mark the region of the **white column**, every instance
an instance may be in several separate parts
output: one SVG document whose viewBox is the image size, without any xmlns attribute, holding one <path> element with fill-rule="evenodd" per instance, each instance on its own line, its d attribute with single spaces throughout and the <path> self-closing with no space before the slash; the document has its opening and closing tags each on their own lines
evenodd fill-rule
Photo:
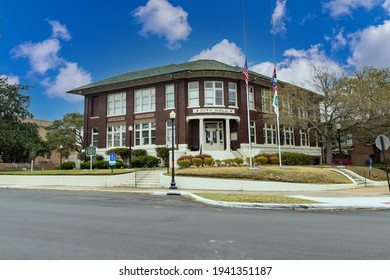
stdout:
<svg viewBox="0 0 390 280">
<path fill-rule="evenodd" d="M 231 145 L 230 124 L 230 120 L 228 119 L 225 120 L 225 124 L 226 130 L 225 128 L 226 134 L 226 151 L 230 151 L 231 149 Z"/>
<path fill-rule="evenodd" d="M 199 120 L 199 150 L 202 146 L 202 150 L 204 150 L 204 120 L 205 119 L 201 118 Z"/>
</svg>

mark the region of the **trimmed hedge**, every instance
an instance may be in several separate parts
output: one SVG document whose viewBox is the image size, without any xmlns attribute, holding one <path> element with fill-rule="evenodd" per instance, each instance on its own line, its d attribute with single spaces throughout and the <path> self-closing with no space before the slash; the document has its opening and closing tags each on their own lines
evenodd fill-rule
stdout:
<svg viewBox="0 0 390 280">
<path fill-rule="evenodd" d="M 282 164 L 287 165 L 313 165 L 315 162 L 316 157 L 300 153 L 283 152 L 281 155 L 282 159 Z"/>
<path fill-rule="evenodd" d="M 192 164 L 196 166 L 197 167 L 199 167 L 203 165 L 203 160 L 200 158 L 196 158 L 195 156 L 192 160 Z"/>
<path fill-rule="evenodd" d="M 160 161 L 157 157 L 151 156 L 139 156 L 134 158 L 133 158 L 131 162 L 133 167 L 138 168 L 149 167 L 149 168 L 158 166 Z"/>
<path fill-rule="evenodd" d="M 181 159 L 183 160 L 178 160 L 177 164 L 178 164 L 179 167 L 184 168 L 189 168 L 191 164 L 190 161 L 191 160 L 185 159 Z"/>
<path fill-rule="evenodd" d="M 70 170 L 76 167 L 76 163 L 73 161 L 68 161 L 66 162 L 65 162 L 60 165 L 60 169 L 63 170 Z"/>
</svg>

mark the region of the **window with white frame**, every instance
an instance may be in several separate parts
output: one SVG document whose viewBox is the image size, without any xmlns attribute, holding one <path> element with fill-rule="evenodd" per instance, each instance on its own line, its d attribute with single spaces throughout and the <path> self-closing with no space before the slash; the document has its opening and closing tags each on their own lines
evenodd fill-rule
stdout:
<svg viewBox="0 0 390 280">
<path fill-rule="evenodd" d="M 107 115 L 110 116 L 122 115 L 126 114 L 126 93 L 122 92 L 122 93 L 107 94 Z"/>
<path fill-rule="evenodd" d="M 175 88 L 173 84 L 169 85 L 166 85 L 165 90 L 165 108 L 168 109 L 174 109 L 175 107 L 175 92 L 174 88 Z"/>
<path fill-rule="evenodd" d="M 208 106 L 222 106 L 224 105 L 223 94 L 223 82 L 215 81 L 208 81 L 206 82 L 205 83 L 205 105 Z"/>
<path fill-rule="evenodd" d="M 199 107 L 199 83 L 197 82 L 192 82 L 188 83 L 188 107 Z"/>
<path fill-rule="evenodd" d="M 229 82 L 229 106 L 236 107 L 237 107 L 237 85 L 238 84 Z"/>
<path fill-rule="evenodd" d="M 273 100 L 273 92 L 268 90 L 263 90 L 262 93 L 262 112 L 266 113 L 270 113 L 273 111 L 271 111 Z"/>
<path fill-rule="evenodd" d="M 155 111 L 155 105 L 156 107 L 155 100 L 155 88 L 149 88 L 145 89 L 137 90 L 135 92 L 135 113 L 137 113 Z"/>
<path fill-rule="evenodd" d="M 141 123 L 135 125 L 135 145 L 138 146 L 148 145 L 152 145 L 156 144 L 156 128 L 155 123 Z"/>
<path fill-rule="evenodd" d="M 175 143 L 175 126 L 172 127 L 172 120 L 168 120 L 166 123 L 166 145 L 170 147 L 172 146 L 172 143 Z M 174 131 L 173 132 L 173 141 L 172 139 L 172 128 Z"/>
<path fill-rule="evenodd" d="M 126 143 L 126 126 L 124 125 L 118 125 L 116 126 L 108 126 L 107 129 L 107 148 L 114 147 L 125 147 Z"/>
<path fill-rule="evenodd" d="M 298 117 L 301 119 L 308 119 L 308 111 L 304 108 L 298 108 Z"/>
<path fill-rule="evenodd" d="M 290 116 L 292 116 L 293 112 L 293 109 L 292 104 L 290 100 L 284 100 L 281 104 L 281 106 L 283 110 L 283 114 Z M 280 100 L 279 101 L 280 103 Z"/>
<path fill-rule="evenodd" d="M 256 143 L 256 128 L 255 121 L 251 121 L 250 124 L 250 133 L 251 143 Z"/>
<path fill-rule="evenodd" d="M 248 88 L 249 94 L 249 98 L 248 102 L 249 104 L 249 108 L 250 110 L 254 110 L 255 108 L 255 100 L 254 87 L 250 87 Z"/>
<path fill-rule="evenodd" d="M 96 147 L 98 147 L 98 128 L 92 128 L 92 132 L 91 136 L 92 136 L 91 140 L 91 144 Z"/>
<path fill-rule="evenodd" d="M 286 127 L 285 125 L 284 129 L 283 134 L 284 132 L 284 145 L 294 145 L 295 141 L 294 140 L 294 129 L 291 127 Z"/>
<path fill-rule="evenodd" d="M 307 132 L 300 129 L 299 133 L 300 135 L 300 145 L 303 146 L 309 146 L 309 141 Z"/>
<path fill-rule="evenodd" d="M 276 126 L 272 124 L 266 124 L 265 122 L 263 132 L 264 141 L 264 144 L 277 144 L 277 135 Z"/>
</svg>

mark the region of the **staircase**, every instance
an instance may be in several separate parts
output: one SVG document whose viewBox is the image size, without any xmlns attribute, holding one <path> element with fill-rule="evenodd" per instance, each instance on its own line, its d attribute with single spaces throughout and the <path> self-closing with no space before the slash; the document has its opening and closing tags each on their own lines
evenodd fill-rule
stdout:
<svg viewBox="0 0 390 280">
<path fill-rule="evenodd" d="M 364 177 L 344 167 L 338 167 L 335 169 L 342 173 L 348 176 L 354 180 L 357 184 L 357 185 L 361 186 L 366 185 L 367 181 L 368 180 Z"/>
<path fill-rule="evenodd" d="M 161 188 L 160 179 L 160 174 L 164 171 L 162 170 L 145 170 L 143 171 L 138 171 L 134 173 L 134 177 L 130 180 L 128 182 L 124 183 L 124 186 L 128 187 L 137 188 Z"/>
</svg>

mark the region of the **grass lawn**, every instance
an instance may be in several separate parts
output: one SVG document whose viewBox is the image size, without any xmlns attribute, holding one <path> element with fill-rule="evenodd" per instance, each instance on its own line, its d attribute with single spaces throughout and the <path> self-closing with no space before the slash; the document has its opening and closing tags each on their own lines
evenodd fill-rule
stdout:
<svg viewBox="0 0 390 280">
<path fill-rule="evenodd" d="M 352 182 L 344 176 L 333 171 L 311 167 L 299 167 L 295 166 L 281 169 L 277 166 L 272 166 L 270 167 L 265 167 L 255 170 L 249 170 L 248 167 L 209 167 L 191 168 L 179 169 L 174 173 L 178 176 L 206 177 L 213 178 L 234 179 L 253 180 L 300 183 L 327 184 L 347 184 Z"/>
<path fill-rule="evenodd" d="M 93 169 L 92 171 L 88 170 L 33 170 L 32 172 L 29 170 L 23 171 L 25 170 L 9 171 L 0 171 L 0 176 L 3 175 L 33 175 L 31 176 L 38 175 L 92 175 L 115 175 L 129 173 L 133 172 L 133 170 L 121 169 L 114 169 L 112 174 L 110 169 Z"/>
<path fill-rule="evenodd" d="M 202 197 L 208 199 L 220 201 L 234 202 L 253 203 L 264 203 L 287 204 L 316 204 L 321 203 L 315 201 L 289 197 L 272 195 L 264 195 L 236 194 L 232 194 L 210 193 L 198 193 L 196 194 Z"/>
</svg>

